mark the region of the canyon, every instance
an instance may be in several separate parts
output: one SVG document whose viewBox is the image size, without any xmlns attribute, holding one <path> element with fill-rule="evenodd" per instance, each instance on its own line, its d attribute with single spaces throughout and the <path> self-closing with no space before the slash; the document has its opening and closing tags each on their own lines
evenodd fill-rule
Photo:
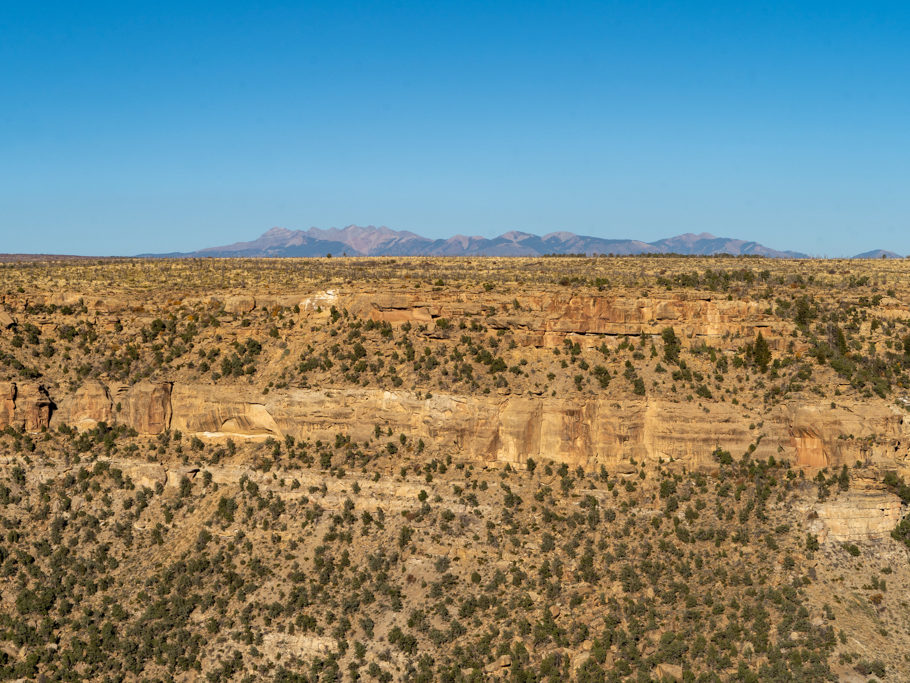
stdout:
<svg viewBox="0 0 910 683">
<path fill-rule="evenodd" d="M 468 461 L 522 464 L 527 458 L 546 459 L 588 469 L 629 467 L 630 460 L 675 462 L 688 468 L 713 467 L 712 453 L 719 449 L 739 455 L 751 448 L 756 458 L 773 456 L 804 468 L 838 467 L 861 462 L 891 467 L 909 476 L 910 433 L 901 404 L 850 397 L 837 401 L 805 394 L 760 412 L 716 400 L 692 404 L 671 396 L 549 396 L 538 390 L 489 394 L 434 391 L 431 396 L 398 388 L 336 386 L 274 389 L 267 395 L 249 384 L 201 382 L 175 370 L 157 381 L 128 384 L 91 379 L 74 388 L 42 382 L 10 382 L 1 386 L 0 428 L 12 423 L 33 431 L 63 423 L 86 429 L 100 422 L 125 425 L 146 436 L 173 429 L 202 438 L 268 438 L 329 439 L 342 430 L 358 440 L 366 439 L 377 424 L 398 431 L 408 430 Z M 31 306 L 58 307 L 82 305 L 97 327 L 111 331 L 127 315 L 135 328 L 147 324 L 170 308 L 218 311 L 233 317 L 261 314 L 268 320 L 277 311 L 286 311 L 302 331 L 285 337 L 293 350 L 307 337 L 302 328 L 326 323 L 333 308 L 360 319 L 400 326 L 420 325 L 427 342 L 441 344 L 458 335 L 447 328 L 456 320 L 481 320 L 489 330 L 509 333 L 520 353 L 537 354 L 573 343 L 591 349 L 657 335 L 671 325 L 685 348 L 703 344 L 729 355 L 760 332 L 775 352 L 802 355 L 808 346 L 796 336 L 794 323 L 772 313 L 767 304 L 706 293 L 678 292 L 645 296 L 552 293 L 504 295 L 494 292 L 350 292 L 341 288 L 279 295 L 259 294 L 173 298 L 164 306 L 153 299 L 97 298 L 90 290 L 3 299 L 11 322 Z M 876 319 L 896 321 L 910 317 L 906 304 L 886 296 L 868 314 Z M 235 339 L 249 338 L 266 331 L 262 326 L 230 330 Z M 50 316 L 38 316 L 34 323 L 51 335 L 60 327 Z"/>
<path fill-rule="evenodd" d="M 229 680 L 232 667 L 262 673 L 346 665 L 379 680 L 413 680 L 419 673 L 496 680 L 531 670 L 558 670 L 560 679 L 633 675 L 679 680 L 716 670 L 732 681 L 748 670 L 817 681 L 885 670 L 884 680 L 903 680 L 910 640 L 900 587 L 910 582 L 908 511 L 910 468 L 910 276 L 903 264 L 735 259 L 335 259 L 318 260 L 33 262 L 3 266 L 10 286 L 0 293 L 0 514 L 13 555 L 0 548 L 0 571 L 17 574 L 20 559 L 52 538 L 54 551 L 35 559 L 50 581 L 65 547 L 114 559 L 75 595 L 102 613 L 111 600 L 126 606 L 120 665 L 130 671 Z M 65 647 L 89 678 L 104 668 L 80 650 L 84 628 L 68 620 L 66 601 L 55 608 L 50 647 Z M 26 624 L 36 596 L 59 594 L 42 579 L 19 573 L 17 593 L 0 596 L 0 614 Z M 611 624 L 636 632 L 641 605 L 656 615 L 634 654 Z M 11 672 L 59 671 L 49 655 L 35 668 L 0 640 Z M 131 642 L 152 623 L 162 642 L 134 657 Z M 706 631 L 727 654 L 699 645 L 689 619 Z M 690 655 L 671 650 L 673 632 L 685 633 Z M 170 597 L 164 610 L 134 578 Z M 219 579 L 178 579 L 190 565 Z M 484 635 L 477 608 L 502 628 Z M 769 604 L 775 631 L 767 636 L 761 610 Z M 737 631 L 737 604 L 753 627 Z M 856 644 L 875 638 L 877 659 Z M 417 645 L 436 659 L 414 660 Z M 165 666 L 164 650 L 184 653 Z"/>
</svg>

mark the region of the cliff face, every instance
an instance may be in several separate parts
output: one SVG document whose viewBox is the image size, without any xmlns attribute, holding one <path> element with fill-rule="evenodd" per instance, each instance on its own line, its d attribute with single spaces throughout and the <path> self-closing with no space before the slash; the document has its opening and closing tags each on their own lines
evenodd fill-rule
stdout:
<svg viewBox="0 0 910 683">
<path fill-rule="evenodd" d="M 769 314 L 767 305 L 757 301 L 729 300 L 724 296 L 690 292 L 658 293 L 646 296 L 622 294 L 558 294 L 550 292 L 498 296 L 494 293 L 482 297 L 470 292 L 375 292 L 363 293 L 322 290 L 279 295 L 252 294 L 181 298 L 179 302 L 185 305 L 203 304 L 208 308 L 238 315 L 284 307 L 298 307 L 302 319 L 326 314 L 332 306 L 363 318 L 397 325 L 408 323 L 433 326 L 436 320 L 475 316 L 494 329 L 506 329 L 514 331 L 523 344 L 541 347 L 559 346 L 568 335 L 579 336 L 582 343 L 599 344 L 603 338 L 657 334 L 672 325 L 684 342 L 701 341 L 723 348 L 732 348 L 761 331 L 773 346 L 782 348 L 794 325 Z M 90 312 L 100 316 L 129 313 L 145 315 L 150 307 L 114 297 L 86 297 L 73 293 L 56 293 L 40 298 L 45 305 L 72 305 L 81 300 Z M 905 312 L 882 310 L 882 317 Z M 7 304 L 14 308 L 21 302 L 11 301 Z"/>
<path fill-rule="evenodd" d="M 74 395 L 61 397 L 53 420 L 87 428 L 101 421 L 126 424 L 143 434 L 156 434 L 168 428 L 203 438 L 283 438 L 334 440 L 335 434 L 345 434 L 360 442 L 373 437 L 375 426 L 434 442 L 457 460 L 522 464 L 529 458 L 566 463 L 573 467 L 629 470 L 638 462 L 675 461 L 689 468 L 713 467 L 713 452 L 720 447 L 738 458 L 754 444 L 754 457 L 788 460 L 798 467 L 819 468 L 866 462 L 892 463 L 904 468 L 910 435 L 900 412 L 884 406 L 855 403 L 834 408 L 785 404 L 772 409 L 761 426 L 751 423 L 732 405 L 720 403 L 706 408 L 658 399 L 617 401 L 608 399 L 568 400 L 546 397 L 505 397 L 438 394 L 423 399 L 412 393 L 368 389 L 290 390 L 263 395 L 245 387 L 161 383 L 111 387 L 95 382 L 84 385 Z M 13 415 L 27 415 L 29 429 L 47 425 L 33 391 L 21 401 L 15 398 Z"/>
<path fill-rule="evenodd" d="M 57 400 L 58 408 L 49 419 L 50 398 L 38 387 L 5 385 L 0 404 L 0 426 L 12 424 L 32 431 L 65 422 L 85 430 L 101 422 L 125 424 L 148 436 L 170 429 L 207 440 L 283 438 L 286 434 L 301 440 L 332 442 L 339 433 L 361 442 L 374 438 L 376 427 L 424 440 L 443 454 L 482 465 L 497 463 L 523 467 L 528 458 L 592 470 L 602 466 L 612 473 L 635 473 L 641 464 L 664 464 L 691 470 L 715 468 L 714 451 L 719 448 L 738 458 L 755 443 L 754 458 L 787 460 L 800 469 L 836 468 L 861 462 L 910 471 L 906 451 L 910 436 L 899 411 L 859 403 L 830 407 L 782 404 L 769 413 L 761 426 L 748 422 L 732 405 L 718 404 L 708 410 L 689 404 L 657 400 L 617 401 L 604 400 L 576 401 L 531 397 L 483 397 L 444 395 L 422 398 L 412 393 L 362 389 L 294 390 L 263 395 L 248 388 L 177 383 L 141 383 L 129 388 L 88 381 L 73 394 Z M 851 489 L 799 511 L 809 530 L 823 542 L 854 542 L 885 538 L 907 511 L 898 498 L 873 481 L 859 479 Z M 133 464 L 128 472 L 149 485 L 171 481 L 174 475 L 155 465 Z"/>
<path fill-rule="evenodd" d="M 820 541 L 851 542 L 887 537 L 906 513 L 906 507 L 896 495 L 882 490 L 876 486 L 861 486 L 857 489 L 842 493 L 832 500 L 815 505 L 809 514 L 808 527 L 810 533 L 815 533 Z"/>
<path fill-rule="evenodd" d="M 344 306 L 357 315 L 392 324 L 431 324 L 439 318 L 447 319 L 467 315 L 484 316 L 491 328 L 515 330 L 524 343 L 540 347 L 559 346 L 568 335 L 587 336 L 587 343 L 598 344 L 602 336 L 636 336 L 642 334 L 659 334 L 666 326 L 673 326 L 683 339 L 704 341 L 714 344 L 744 336 L 752 339 L 759 329 L 773 341 L 791 332 L 792 326 L 773 319 L 757 301 L 730 301 L 720 297 L 667 295 L 642 297 L 607 295 L 519 295 L 504 305 L 492 306 L 469 295 L 444 297 L 389 293 L 385 294 L 336 297 L 336 305 Z"/>
<path fill-rule="evenodd" d="M 32 383 L 9 383 L 0 383 L 0 430 L 9 426 L 30 431 L 37 431 L 48 427 L 53 409 L 53 404 L 44 386 Z"/>
<path fill-rule="evenodd" d="M 86 430 L 99 423 L 128 425 L 144 436 L 172 430 L 205 440 L 285 438 L 329 442 L 344 434 L 357 441 L 406 437 L 426 442 L 427 454 L 480 464 L 524 466 L 528 459 L 629 475 L 645 464 L 692 470 L 717 467 L 716 451 L 774 459 L 811 472 L 863 462 L 910 476 L 910 434 L 903 418 L 910 355 L 902 352 L 910 306 L 899 298 L 858 290 L 847 305 L 840 289 L 806 289 L 802 271 L 783 283 L 757 273 L 754 287 L 734 278 L 731 290 L 713 291 L 685 285 L 671 291 L 652 277 L 675 266 L 662 260 L 649 275 L 631 260 L 617 265 L 637 270 L 630 285 L 592 286 L 593 271 L 570 279 L 587 284 L 565 286 L 562 269 L 543 284 L 524 285 L 493 270 L 457 281 L 471 267 L 453 262 L 450 277 L 411 273 L 420 263 L 398 264 L 394 278 L 359 278 L 360 264 L 348 264 L 315 282 L 293 269 L 246 287 L 247 270 L 225 287 L 173 287 L 168 283 L 128 295 L 114 287 L 64 292 L 57 288 L 0 294 L 0 351 L 32 371 L 6 377 L 42 376 L 42 382 L 0 383 L 0 425 L 35 431 L 65 423 Z M 815 510 L 820 530 L 838 539 L 891 527 L 896 513 L 892 503 L 853 492 Z M 809 350 L 838 324 L 845 331 L 843 364 L 867 370 L 866 379 L 841 375 Z M 770 360 L 760 369 L 747 348 L 760 332 L 768 343 Z M 869 384 L 882 366 L 890 372 L 888 392 Z M 679 342 L 674 356 L 660 333 L 670 326 Z M 843 509 L 854 509 L 873 522 L 844 521 Z M 549 263 L 528 262 L 523 268 L 547 270 Z M 558 268 L 591 268 L 580 260 Z M 831 276 L 828 267 L 815 278 Z"/>
<path fill-rule="evenodd" d="M 125 424 L 141 434 L 150 435 L 158 434 L 170 428 L 172 383 L 168 382 L 151 383 L 141 382 L 131 386 L 119 384 L 108 386 L 99 381 L 93 380 L 83 384 L 72 394 L 61 397 L 53 414 L 53 424 L 68 424 L 80 429 L 89 429 L 101 422 L 109 424 Z"/>
<path fill-rule="evenodd" d="M 344 433 L 359 441 L 370 438 L 376 426 L 428 440 L 457 459 L 522 464 L 528 459 L 557 461 L 585 468 L 632 469 L 635 462 L 675 461 L 687 467 L 712 467 L 718 447 L 738 458 L 751 447 L 757 457 L 787 460 L 797 467 L 820 468 L 875 461 L 906 470 L 910 438 L 900 410 L 885 402 L 844 399 L 835 406 L 821 397 L 779 403 L 762 415 L 725 400 L 694 401 L 663 393 L 639 399 L 616 394 L 535 390 L 489 392 L 434 389 L 432 399 L 407 391 L 355 387 L 306 389 L 274 388 L 267 394 L 257 387 L 224 382 L 208 384 L 178 375 L 171 381 L 144 381 L 131 385 L 89 379 L 71 393 L 59 386 L 48 391 L 33 382 L 0 384 L 0 426 L 14 425 L 34 430 L 62 422 L 86 429 L 99 422 L 127 424 L 141 434 L 157 434 L 169 428 L 200 437 L 331 439 Z M 788 348 L 799 359 L 801 343 L 791 321 L 774 316 L 767 302 L 692 291 L 661 292 L 635 295 L 629 292 L 574 293 L 569 290 L 479 294 L 459 289 L 374 291 L 316 290 L 285 294 L 227 293 L 164 302 L 56 292 L 44 296 L 44 305 L 85 307 L 95 324 L 117 337 L 121 319 L 147 320 L 178 304 L 186 310 L 255 319 L 254 312 L 266 321 L 288 314 L 300 331 L 289 334 L 281 357 L 296 356 L 308 340 L 305 331 L 329 327 L 330 310 L 343 311 L 353 319 L 419 327 L 425 343 L 454 344 L 459 334 L 450 323 L 479 321 L 491 333 L 508 332 L 512 346 L 539 363 L 551 362 L 567 338 L 586 348 L 653 335 L 672 325 L 683 345 L 706 342 L 720 353 L 732 354 L 761 331 L 774 350 Z M 877 311 L 886 320 L 906 312 L 897 300 L 886 300 Z M 6 307 L 27 313 L 29 300 L 6 300 Z M 255 328 L 241 328 L 228 334 L 242 341 L 240 334 L 257 335 Z M 59 325 L 33 317 L 37 324 L 57 333 Z M 509 363 L 518 363 L 522 357 L 506 354 Z M 704 374 L 717 372 L 708 365 Z"/>
</svg>

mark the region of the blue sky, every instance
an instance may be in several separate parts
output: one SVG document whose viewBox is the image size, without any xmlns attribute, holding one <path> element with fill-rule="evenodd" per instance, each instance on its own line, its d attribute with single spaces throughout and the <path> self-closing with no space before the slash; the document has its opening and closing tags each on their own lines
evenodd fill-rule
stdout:
<svg viewBox="0 0 910 683">
<path fill-rule="evenodd" d="M 338 2 L 33 2 L 0 3 L 0 252 L 119 254 L 193 249 L 252 238 L 274 226 L 295 228 L 382 224 L 439 238 L 458 233 L 492 236 L 513 228 L 538 233 L 563 230 L 612 238 L 655 239 L 689 231 L 744 238 L 819 255 L 847 255 L 879 247 L 910 254 L 910 3 L 904 2 L 515 2 L 354 3 Z"/>
</svg>

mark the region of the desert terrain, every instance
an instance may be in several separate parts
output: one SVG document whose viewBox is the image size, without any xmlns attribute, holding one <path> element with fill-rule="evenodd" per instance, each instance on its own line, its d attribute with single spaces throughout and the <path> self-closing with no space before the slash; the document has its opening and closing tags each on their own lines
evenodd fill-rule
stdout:
<svg viewBox="0 0 910 683">
<path fill-rule="evenodd" d="M 910 679 L 910 423 L 910 260 L 800 260 L 718 257 L 561 257 L 540 258 L 44 259 L 0 261 L 0 575 L 0 677 L 7 680 L 552 681 L 901 681 Z"/>
</svg>

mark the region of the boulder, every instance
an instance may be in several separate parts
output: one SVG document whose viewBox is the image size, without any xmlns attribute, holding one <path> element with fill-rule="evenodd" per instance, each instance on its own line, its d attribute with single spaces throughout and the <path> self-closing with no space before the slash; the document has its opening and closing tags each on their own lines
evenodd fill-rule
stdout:
<svg viewBox="0 0 910 683">
<path fill-rule="evenodd" d="M 256 307 L 256 301 L 254 297 L 245 295 L 237 295 L 235 296 L 227 297 L 224 302 L 224 309 L 227 313 L 238 314 L 248 313 Z"/>
<path fill-rule="evenodd" d="M 656 665 L 655 670 L 654 669 L 655 676 L 658 680 L 663 681 L 669 680 L 672 681 L 681 681 L 683 676 L 683 671 L 680 665 L 663 662 Z"/>
<path fill-rule="evenodd" d="M 485 673 L 495 673 L 500 671 L 503 669 L 511 667 L 512 662 L 510 654 L 503 654 L 484 668 Z"/>
<path fill-rule="evenodd" d="M 6 310 L 0 309 L 0 329 L 7 329 L 11 328 L 16 325 L 16 320 Z"/>
</svg>

